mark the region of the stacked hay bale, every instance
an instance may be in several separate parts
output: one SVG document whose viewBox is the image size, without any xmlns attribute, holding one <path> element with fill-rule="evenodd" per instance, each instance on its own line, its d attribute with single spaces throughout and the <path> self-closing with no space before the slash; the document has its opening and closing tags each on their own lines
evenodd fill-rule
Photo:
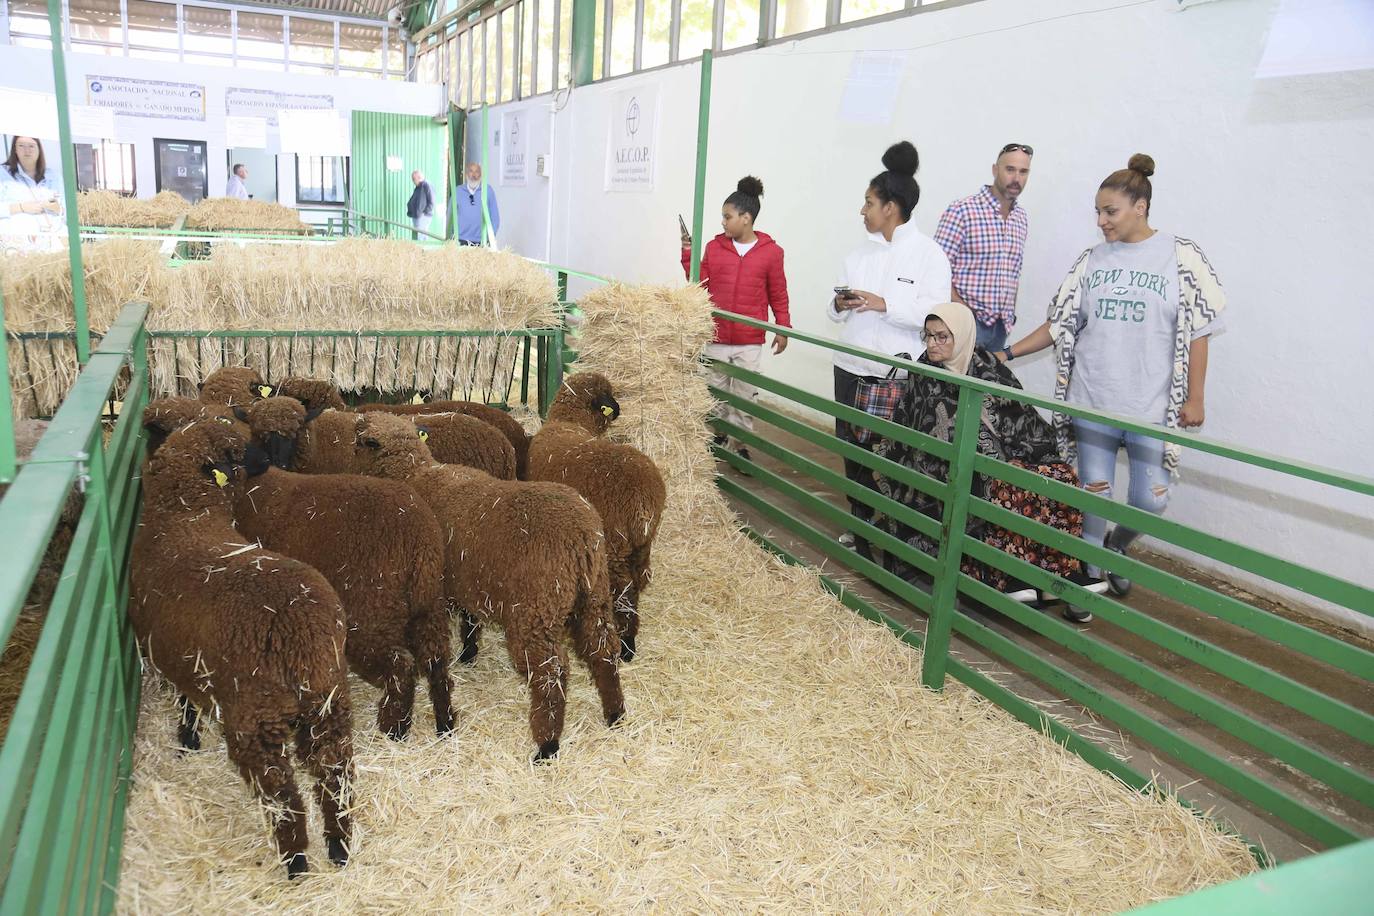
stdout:
<svg viewBox="0 0 1374 916">
<path fill-rule="evenodd" d="M 585 677 L 570 680 L 565 744 L 557 764 L 530 768 L 523 734 L 524 696 L 511 688 L 500 634 L 494 632 L 473 667 L 456 668 L 457 742 L 391 743 L 368 730 L 373 702 L 354 702 L 358 775 L 354 854 L 348 868 L 290 886 L 280 880 L 256 819 L 247 816 L 243 790 L 215 754 L 177 755 L 172 699 L 149 682 L 139 732 L 120 893 L 121 911 L 159 912 L 202 898 L 233 912 L 327 912 L 432 908 L 437 890 L 453 909 L 484 911 L 786 911 L 1115 912 L 1243 875 L 1256 867 L 1245 846 L 1166 798 L 1133 792 L 955 683 L 940 695 L 920 687 L 920 654 L 836 603 L 810 571 L 780 565 L 737 532 L 737 521 L 715 488 L 705 418 L 711 405 L 698 355 L 712 334 L 707 302 L 699 291 L 617 286 L 588 297 L 578 367 L 612 377 L 623 414 L 611 429 L 655 458 L 668 481 L 669 505 L 655 545 L 654 582 L 640 608 L 656 635 L 622 671 L 628 716 L 621 728 L 607 734 L 595 713 L 597 699 Z"/>
<path fill-rule="evenodd" d="M 150 199 L 125 197 L 108 191 L 84 191 L 78 194 L 78 212 L 81 225 L 95 227 L 150 228 L 170 228 L 182 216 L 190 211 L 191 205 L 177 193 L 169 191 L 160 192 Z"/>
<path fill-rule="evenodd" d="M 194 395 L 198 382 L 221 365 L 247 364 L 274 378 L 295 375 L 330 379 L 347 391 L 367 387 L 386 391 L 422 388 L 442 398 L 508 390 L 521 340 L 510 336 L 382 339 L 356 336 L 369 330 L 483 330 L 513 332 L 532 327 L 551 327 L 558 319 L 553 282 L 545 271 L 515 255 L 470 247 L 423 249 L 405 241 L 357 239 L 326 246 L 220 246 L 208 260 L 171 267 L 159 256 L 156 243 L 112 239 L 84 247 L 90 329 L 104 332 L 127 301 L 148 301 L 150 330 L 326 330 L 343 332 L 336 336 L 246 340 L 190 339 L 156 341 L 151 359 L 155 396 Z M 7 332 L 73 332 L 74 326 L 69 263 L 64 252 L 11 257 L 2 264 Z M 18 415 L 51 416 L 76 375 L 75 351 L 69 342 L 26 344 L 10 340 L 10 366 Z"/>
<path fill-rule="evenodd" d="M 312 227 L 302 221 L 297 210 L 275 203 L 269 202 L 217 197 L 204 199 L 190 209 L 185 224 L 186 229 L 202 231 L 255 231 L 294 235 L 312 235 Z"/>
<path fill-rule="evenodd" d="M 17 334 L 72 334 L 75 324 L 69 260 L 66 251 L 13 256 L 0 262 L 11 381 L 12 406 L 16 416 L 52 416 L 75 379 L 78 369 L 74 344 L 70 340 L 18 339 Z M 170 294 L 171 275 L 158 251 L 157 242 L 113 239 L 83 245 L 89 329 L 98 334 L 108 329 L 126 303 L 134 301 L 165 302 Z"/>
</svg>

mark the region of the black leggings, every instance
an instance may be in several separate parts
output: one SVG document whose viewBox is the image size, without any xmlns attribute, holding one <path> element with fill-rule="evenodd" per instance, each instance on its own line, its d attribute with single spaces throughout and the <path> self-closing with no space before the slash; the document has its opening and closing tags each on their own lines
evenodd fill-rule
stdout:
<svg viewBox="0 0 1374 916">
<path fill-rule="evenodd" d="M 880 378 L 855 375 L 835 366 L 834 371 L 835 401 L 853 407 L 860 382 L 878 382 Z M 850 459 L 844 458 L 844 471 L 847 478 L 878 493 L 878 485 L 872 470 Z M 836 419 L 836 434 L 838 438 L 871 452 L 873 440 L 866 444 L 858 442 L 852 435 L 848 424 Z M 866 522 L 871 521 L 874 515 L 873 508 L 850 497 L 849 501 L 851 513 L 857 518 Z M 869 556 L 867 541 L 856 535 L 856 548 L 861 555 Z"/>
</svg>

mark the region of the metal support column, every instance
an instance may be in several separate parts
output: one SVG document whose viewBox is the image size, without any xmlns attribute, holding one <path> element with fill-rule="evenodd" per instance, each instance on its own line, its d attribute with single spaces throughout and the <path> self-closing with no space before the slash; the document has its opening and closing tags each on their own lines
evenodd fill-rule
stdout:
<svg viewBox="0 0 1374 916">
<path fill-rule="evenodd" d="M 700 278 L 700 261 L 704 215 L 704 203 L 706 163 L 708 143 L 713 52 L 708 49 L 703 52 L 701 64 L 701 77 L 697 134 L 697 151 L 693 211 L 693 228 L 691 258 L 691 282 L 696 283 Z"/>
<path fill-rule="evenodd" d="M 76 338 L 75 343 L 79 362 L 84 365 L 90 358 L 90 334 L 80 238 L 76 191 L 77 184 L 70 123 L 65 56 L 61 41 L 51 41 L 51 53 L 58 122 L 69 252 Z M 52 36 L 60 36 L 62 25 L 62 6 L 60 0 L 48 0 L 48 16 Z"/>
<path fill-rule="evenodd" d="M 571 85 L 578 86 L 589 84 L 593 81 L 595 33 L 595 0 L 572 0 L 572 19 L 571 40 L 572 74 Z"/>
</svg>

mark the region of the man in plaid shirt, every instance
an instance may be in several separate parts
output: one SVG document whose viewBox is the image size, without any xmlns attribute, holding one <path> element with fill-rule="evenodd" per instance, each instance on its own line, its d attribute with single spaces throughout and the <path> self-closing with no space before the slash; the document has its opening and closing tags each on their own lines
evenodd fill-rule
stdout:
<svg viewBox="0 0 1374 916">
<path fill-rule="evenodd" d="M 1002 149 L 992 169 L 994 183 L 984 186 L 977 194 L 952 202 L 942 215 L 934 237 L 949 259 L 952 277 L 951 300 L 965 304 L 974 312 L 977 328 L 976 344 L 993 351 L 1002 349 L 1015 319 L 1015 309 L 1025 242 L 1028 231 L 1028 216 L 1017 200 L 1029 177 L 1033 149 L 1025 144 L 1009 143 Z"/>
</svg>

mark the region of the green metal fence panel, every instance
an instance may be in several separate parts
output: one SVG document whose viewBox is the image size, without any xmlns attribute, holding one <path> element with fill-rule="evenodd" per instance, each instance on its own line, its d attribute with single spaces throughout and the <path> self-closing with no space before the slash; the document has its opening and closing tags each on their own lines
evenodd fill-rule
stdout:
<svg viewBox="0 0 1374 916">
<path fill-rule="evenodd" d="M 373 234 L 401 238 L 411 238 L 410 228 L 400 225 L 407 221 L 406 205 L 414 189 L 411 172 L 420 170 L 433 187 L 437 214 L 447 212 L 447 170 L 444 152 L 447 140 L 445 127 L 428 116 L 365 111 L 353 111 L 351 125 L 352 148 L 350 159 L 350 207 L 358 214 L 374 214 L 393 223 L 378 232 L 376 226 L 365 230 Z M 400 169 L 388 168 L 389 156 L 400 161 Z"/>
<path fill-rule="evenodd" d="M 1145 690 L 1360 805 L 1374 808 L 1374 777 L 1314 745 L 1296 722 L 1268 722 L 1097 637 L 1014 601 L 984 583 L 960 572 L 959 561 L 965 555 L 1102 616 L 1103 620 L 1249 690 L 1292 708 L 1307 721 L 1344 732 L 1366 745 L 1374 745 L 1374 714 L 1107 597 L 1095 594 L 966 534 L 965 519 L 978 518 L 1090 563 L 1124 572 L 1139 584 L 1367 681 L 1374 679 L 1374 652 L 1140 562 L 1111 552 L 971 494 L 974 474 L 1004 481 L 1362 613 L 1374 614 L 1374 590 L 1175 523 L 977 453 L 977 430 L 982 398 L 991 394 L 1058 411 L 1064 404 L 1043 397 L 729 314 L 730 319 L 942 379 L 959 387 L 953 442 L 939 442 L 739 367 L 715 363 L 716 370 L 805 408 L 858 424 L 950 462 L 949 483 L 920 476 L 922 492 L 939 500 L 938 554 L 912 563 L 909 546 L 896 540 L 895 556 L 932 575 L 932 594 L 837 545 L 832 534 L 812 528 L 806 518 L 856 532 L 886 551 L 896 539 L 760 465 L 717 447 L 715 455 L 798 508 L 785 510 L 723 476 L 720 489 L 829 557 L 928 614 L 922 681 L 938 687 L 946 664 L 955 676 L 1027 721 L 1008 692 L 971 682 L 948 655 L 949 629 L 1059 694 L 1108 719 L 1227 792 L 1275 816 L 1324 845 L 1337 846 L 1359 840 L 1359 834 L 1322 807 L 1286 793 L 1101 686 L 1056 664 L 1039 650 L 967 616 L 955 601 L 960 594 L 1078 655 L 1088 666 Z M 781 446 L 760 430 L 750 432 L 717 418 L 713 427 L 814 481 L 931 535 L 933 518 L 912 525 L 911 511 Z M 1297 462 L 1131 421 L 1117 424 L 1200 450 L 1358 494 L 1374 493 L 1370 478 Z M 914 473 L 772 408 L 712 387 L 712 396 L 777 429 L 894 478 Z M 1115 772 L 1085 738 L 1077 735 L 1071 746 L 1096 765 Z M 858 598 L 841 590 L 837 594 L 846 605 L 877 620 Z M 1063 411 L 1114 424 L 1119 419 L 1072 407 Z"/>
</svg>

